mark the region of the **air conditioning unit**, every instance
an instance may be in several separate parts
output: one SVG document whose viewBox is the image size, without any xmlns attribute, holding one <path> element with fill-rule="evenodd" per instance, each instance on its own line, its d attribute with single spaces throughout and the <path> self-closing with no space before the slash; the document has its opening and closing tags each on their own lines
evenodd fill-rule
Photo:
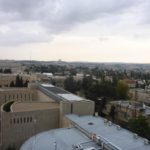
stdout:
<svg viewBox="0 0 150 150">
<path fill-rule="evenodd" d="M 98 136 L 96 136 L 96 138 L 99 142 L 100 141 L 100 137 Z"/>
<path fill-rule="evenodd" d="M 135 133 L 133 136 L 135 139 L 138 139 L 138 134 Z"/>
<path fill-rule="evenodd" d="M 148 139 L 144 139 L 144 144 L 147 145 L 149 144 L 149 140 Z"/>
<path fill-rule="evenodd" d="M 95 112 L 95 117 L 98 117 L 98 112 Z"/>
<path fill-rule="evenodd" d="M 107 123 L 109 121 L 106 119 L 104 119 L 104 123 Z"/>
<path fill-rule="evenodd" d="M 108 121 L 108 125 L 111 126 L 112 126 L 112 122 L 110 121 Z"/>
<path fill-rule="evenodd" d="M 121 130 L 121 128 L 118 124 L 116 127 L 117 127 L 117 130 Z"/>
<path fill-rule="evenodd" d="M 84 150 L 81 146 L 80 144 L 73 144 L 72 147 L 76 150 Z"/>
</svg>

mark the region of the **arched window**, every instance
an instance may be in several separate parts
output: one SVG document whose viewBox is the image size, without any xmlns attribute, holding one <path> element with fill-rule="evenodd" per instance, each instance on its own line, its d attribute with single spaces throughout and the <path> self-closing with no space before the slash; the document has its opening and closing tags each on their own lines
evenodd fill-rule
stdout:
<svg viewBox="0 0 150 150">
<path fill-rule="evenodd" d="M 26 123 L 26 118 L 24 116 L 24 123 Z"/>
<path fill-rule="evenodd" d="M 32 117 L 30 117 L 30 122 L 32 122 Z"/>
<path fill-rule="evenodd" d="M 29 117 L 27 117 L 27 123 L 29 123 Z"/>
<path fill-rule="evenodd" d="M 17 118 L 17 124 L 19 124 L 19 118 Z"/>
</svg>

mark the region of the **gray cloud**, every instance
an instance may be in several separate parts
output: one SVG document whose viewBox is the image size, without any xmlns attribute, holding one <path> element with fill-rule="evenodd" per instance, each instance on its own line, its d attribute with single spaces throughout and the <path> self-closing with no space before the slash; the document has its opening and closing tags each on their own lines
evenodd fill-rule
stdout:
<svg viewBox="0 0 150 150">
<path fill-rule="evenodd" d="M 143 2 L 140 0 L 0 0 L 0 27 L 5 26 L 9 29 L 6 31 L 0 32 L 0 44 L 5 43 L 11 44 L 13 43 L 17 44 L 18 43 L 41 42 L 46 41 L 50 38 L 55 34 L 59 34 L 61 32 L 67 31 L 79 24 L 82 24 L 89 21 L 101 18 L 110 15 L 113 19 L 113 15 L 119 15 L 124 13 L 128 11 L 132 7 Z M 26 23 L 30 23 L 30 31 L 28 26 L 26 27 Z M 32 28 L 38 32 L 38 34 L 33 32 L 32 33 Z M 36 26 L 32 26 L 32 24 L 36 24 Z M 18 35 L 20 37 L 17 40 Z M 8 38 L 10 40 L 7 40 L 7 36 Z M 43 38 L 40 37 L 43 36 Z"/>
<path fill-rule="evenodd" d="M 53 39 L 51 38 L 53 37 L 50 37 L 44 34 L 39 34 L 41 35 L 33 33 L 32 34 L 30 33 L 25 33 L 17 31 L 18 32 L 14 31 L 12 31 L 6 34 L 0 34 L 0 46 L 15 46 L 26 43 L 38 43 L 38 42 L 40 43 L 47 42 Z"/>
</svg>

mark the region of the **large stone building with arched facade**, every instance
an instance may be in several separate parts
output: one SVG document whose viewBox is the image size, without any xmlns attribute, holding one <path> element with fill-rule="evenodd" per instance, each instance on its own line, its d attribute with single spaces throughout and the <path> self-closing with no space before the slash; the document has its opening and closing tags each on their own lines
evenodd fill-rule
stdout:
<svg viewBox="0 0 150 150">
<path fill-rule="evenodd" d="M 1 150 L 5 150 L 10 147 L 14 147 L 17 149 L 19 149 L 23 142 L 29 138 L 37 133 L 51 129 L 59 128 L 65 126 L 65 121 L 64 116 L 67 114 L 76 114 L 80 116 L 83 115 L 94 115 L 94 102 L 80 97 L 62 89 L 49 84 L 31 83 L 28 88 L 0 88 L 0 103 L 1 107 L 0 126 L 0 136 Z"/>
</svg>

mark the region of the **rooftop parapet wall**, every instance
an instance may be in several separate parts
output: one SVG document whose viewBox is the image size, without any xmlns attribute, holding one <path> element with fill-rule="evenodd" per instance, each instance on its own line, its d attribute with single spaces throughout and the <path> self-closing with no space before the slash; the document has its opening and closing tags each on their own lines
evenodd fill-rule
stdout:
<svg viewBox="0 0 150 150">
<path fill-rule="evenodd" d="M 45 110 L 55 109 L 59 109 L 59 104 L 55 102 L 16 102 L 12 104 L 11 107 L 11 112 L 28 112 L 32 111 Z"/>
<path fill-rule="evenodd" d="M 23 88 L 0 88 L 0 106 L 4 103 L 8 102 L 9 101 L 33 101 L 37 99 L 37 91 L 35 89 Z"/>
<path fill-rule="evenodd" d="M 39 84 L 41 83 L 37 84 L 39 90 L 56 101 L 60 103 L 62 101 L 70 101 L 68 102 L 73 103 L 77 101 L 87 101 L 85 98 L 81 97 L 80 97 L 65 90 L 58 87 L 56 87 L 50 84 Z"/>
<path fill-rule="evenodd" d="M 93 115 L 95 111 L 95 103 L 94 102 L 89 100 L 90 101 L 86 100 L 88 101 L 77 101 L 72 104 L 73 105 L 72 108 L 72 113 L 75 114 L 82 116 L 83 115 Z"/>
<path fill-rule="evenodd" d="M 54 93 L 43 87 L 39 84 L 38 85 L 38 89 L 46 95 L 50 97 L 52 99 L 58 102 L 62 101 L 62 99 Z"/>
</svg>

